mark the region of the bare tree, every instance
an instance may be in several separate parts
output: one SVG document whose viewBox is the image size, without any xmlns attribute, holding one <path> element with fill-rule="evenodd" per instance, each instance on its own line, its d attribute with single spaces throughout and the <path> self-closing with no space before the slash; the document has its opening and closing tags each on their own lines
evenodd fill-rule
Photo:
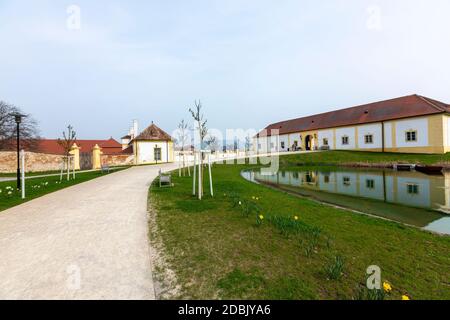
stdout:
<svg viewBox="0 0 450 320">
<path fill-rule="evenodd" d="M 181 151 L 185 151 L 185 147 L 188 139 L 188 125 L 185 121 L 184 119 L 179 123 L 178 128 L 178 137 L 177 141 L 179 146 L 181 147 Z"/>
<path fill-rule="evenodd" d="M 13 114 L 23 114 L 22 121 L 20 125 L 20 148 L 32 151 L 36 150 L 37 148 L 39 137 L 37 123 L 32 116 L 23 113 L 19 108 L 1 101 L 0 102 L 0 150 L 14 150 L 16 147 L 16 141 L 17 135 L 16 124 Z"/>
<path fill-rule="evenodd" d="M 67 180 L 69 180 L 70 172 L 70 159 L 72 146 L 76 143 L 76 133 L 71 125 L 70 124 L 67 128 L 67 135 L 65 131 L 64 133 L 63 131 L 63 139 L 58 139 L 58 144 L 63 148 L 65 157 L 64 160 L 67 166 Z"/>
<path fill-rule="evenodd" d="M 201 200 L 203 192 L 203 156 L 202 149 L 204 146 L 204 140 L 208 133 L 207 125 L 207 121 L 201 111 L 202 107 L 201 101 L 195 101 L 195 108 L 193 111 L 190 107 L 189 111 L 191 114 L 197 125 L 200 142 L 200 159 L 199 182 L 199 196 Z"/>
<path fill-rule="evenodd" d="M 185 175 L 186 163 L 185 149 L 188 138 L 188 125 L 185 121 L 184 119 L 179 123 L 178 128 L 178 134 L 177 145 L 181 148 L 181 152 L 179 156 L 182 156 L 183 165 L 182 166 L 182 171 L 180 171 L 180 176 L 181 174 Z M 190 171 L 188 166 L 188 173 L 190 177 Z"/>
<path fill-rule="evenodd" d="M 252 141 L 249 135 L 245 138 L 245 150 L 247 153 L 250 152 L 252 145 Z"/>
<path fill-rule="evenodd" d="M 195 110 L 189 109 L 189 111 L 196 122 L 197 127 L 198 127 L 200 142 L 200 147 L 201 149 L 204 145 L 204 140 L 208 133 L 207 124 L 207 120 L 204 119 L 204 115 L 201 112 L 202 106 L 201 101 L 195 101 Z"/>
<path fill-rule="evenodd" d="M 213 153 L 217 152 L 219 149 L 219 144 L 218 140 L 216 136 L 209 135 L 206 139 L 205 143 L 208 147 L 209 151 L 210 149 L 211 153 Z"/>
</svg>

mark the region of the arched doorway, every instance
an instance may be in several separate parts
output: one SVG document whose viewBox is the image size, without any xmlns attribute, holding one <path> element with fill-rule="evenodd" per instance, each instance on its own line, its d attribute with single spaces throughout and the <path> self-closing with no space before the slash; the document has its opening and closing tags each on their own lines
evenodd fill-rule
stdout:
<svg viewBox="0 0 450 320">
<path fill-rule="evenodd" d="M 308 134 L 305 138 L 305 150 L 309 151 L 312 150 L 313 144 L 313 136 L 309 135 Z"/>
</svg>

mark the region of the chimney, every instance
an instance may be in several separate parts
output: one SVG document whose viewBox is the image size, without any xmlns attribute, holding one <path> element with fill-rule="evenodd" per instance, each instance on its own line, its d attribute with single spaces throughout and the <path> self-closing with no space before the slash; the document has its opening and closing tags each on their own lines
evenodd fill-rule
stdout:
<svg viewBox="0 0 450 320">
<path fill-rule="evenodd" d="M 133 123 L 133 130 L 134 136 L 133 138 L 137 137 L 139 135 L 138 120 L 134 120 Z"/>
</svg>

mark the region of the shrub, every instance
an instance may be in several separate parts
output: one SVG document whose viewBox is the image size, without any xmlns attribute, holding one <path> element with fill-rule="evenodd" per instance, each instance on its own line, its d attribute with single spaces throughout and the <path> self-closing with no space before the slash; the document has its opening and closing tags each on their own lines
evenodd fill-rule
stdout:
<svg viewBox="0 0 450 320">
<path fill-rule="evenodd" d="M 325 267 L 325 272 L 328 278 L 329 279 L 333 280 L 337 280 L 343 275 L 344 265 L 344 260 L 342 256 L 338 255 L 333 258 L 330 264 Z"/>
</svg>

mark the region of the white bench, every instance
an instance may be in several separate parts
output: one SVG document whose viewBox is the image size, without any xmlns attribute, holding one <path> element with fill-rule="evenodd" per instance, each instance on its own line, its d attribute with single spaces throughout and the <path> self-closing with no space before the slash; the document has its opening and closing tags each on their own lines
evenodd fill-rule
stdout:
<svg viewBox="0 0 450 320">
<path fill-rule="evenodd" d="M 160 188 L 164 186 L 169 187 L 173 186 L 172 185 L 172 182 L 171 175 L 163 174 L 161 170 L 159 172 L 159 184 Z"/>
<path fill-rule="evenodd" d="M 106 172 L 106 173 L 110 173 L 110 169 L 111 170 L 109 165 L 105 164 L 106 165 L 102 165 L 101 168 L 102 174 Z"/>
</svg>

